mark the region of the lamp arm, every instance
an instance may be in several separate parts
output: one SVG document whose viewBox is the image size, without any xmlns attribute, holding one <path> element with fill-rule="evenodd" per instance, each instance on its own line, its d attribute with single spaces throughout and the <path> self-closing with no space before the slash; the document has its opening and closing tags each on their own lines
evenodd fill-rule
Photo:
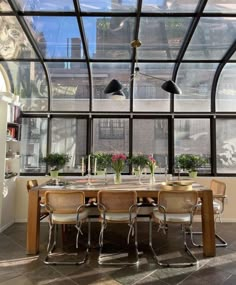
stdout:
<svg viewBox="0 0 236 285">
<path fill-rule="evenodd" d="M 166 80 L 161 78 L 157 77 L 147 74 L 143 73 L 139 71 L 139 74 L 150 78 L 157 79 L 161 81 L 166 82 Z"/>
</svg>

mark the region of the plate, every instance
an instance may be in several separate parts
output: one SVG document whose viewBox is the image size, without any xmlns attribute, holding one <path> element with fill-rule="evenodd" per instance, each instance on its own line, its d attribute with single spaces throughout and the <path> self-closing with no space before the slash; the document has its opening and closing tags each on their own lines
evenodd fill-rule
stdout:
<svg viewBox="0 0 236 285">
<path fill-rule="evenodd" d="M 166 182 L 168 183 L 163 182 L 160 186 L 160 189 L 163 190 L 171 191 L 172 190 L 176 190 L 187 191 L 192 190 L 192 184 L 190 185 L 185 185 L 177 184 L 173 182 Z"/>
</svg>

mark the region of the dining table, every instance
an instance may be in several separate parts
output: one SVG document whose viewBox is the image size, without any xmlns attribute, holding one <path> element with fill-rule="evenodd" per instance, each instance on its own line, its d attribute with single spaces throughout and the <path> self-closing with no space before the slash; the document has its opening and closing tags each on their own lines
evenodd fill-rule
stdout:
<svg viewBox="0 0 236 285">
<path fill-rule="evenodd" d="M 86 198 L 96 198 L 99 190 L 133 190 L 137 192 L 137 197 L 142 200 L 149 197 L 156 198 L 163 182 L 162 178 L 157 176 L 155 183 L 150 184 L 149 179 L 145 177 L 140 181 L 136 176 L 132 175 L 122 176 L 122 184 L 114 184 L 113 176 L 109 175 L 105 177 L 94 176 L 74 178 L 64 178 L 57 181 L 49 180 L 49 181 L 31 189 L 28 193 L 28 210 L 27 233 L 27 238 L 26 253 L 30 255 L 35 255 L 39 253 L 40 237 L 40 202 L 46 191 L 53 190 L 59 190 L 63 191 L 70 190 L 80 190 L 84 192 Z M 213 204 L 213 195 L 212 190 L 193 181 L 192 185 L 192 189 L 197 191 L 199 199 L 200 199 L 202 204 L 201 217 L 202 232 L 203 256 L 208 257 L 214 257 L 216 253 L 215 240 L 215 230 Z M 172 177 L 172 181 L 176 178 Z"/>
</svg>

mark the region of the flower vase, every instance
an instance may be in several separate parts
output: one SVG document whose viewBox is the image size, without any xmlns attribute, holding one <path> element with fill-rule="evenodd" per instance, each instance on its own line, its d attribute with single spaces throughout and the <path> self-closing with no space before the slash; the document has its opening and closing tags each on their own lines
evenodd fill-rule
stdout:
<svg viewBox="0 0 236 285">
<path fill-rule="evenodd" d="M 114 178 L 114 184 L 121 184 L 122 180 L 121 177 L 121 173 L 120 172 L 116 172 Z"/>
<path fill-rule="evenodd" d="M 149 181 L 151 185 L 155 184 L 155 175 L 156 174 L 152 173 L 150 175 L 150 181 Z"/>
</svg>

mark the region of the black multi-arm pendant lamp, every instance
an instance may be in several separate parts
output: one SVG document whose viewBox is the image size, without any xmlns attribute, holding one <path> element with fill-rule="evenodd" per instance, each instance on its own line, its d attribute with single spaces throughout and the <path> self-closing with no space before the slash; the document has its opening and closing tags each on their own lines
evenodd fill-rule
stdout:
<svg viewBox="0 0 236 285">
<path fill-rule="evenodd" d="M 135 50 L 135 61 L 136 65 L 134 74 L 132 74 L 131 78 L 131 82 L 136 76 L 140 75 L 155 79 L 162 81 L 164 82 L 161 86 L 161 88 L 165 91 L 169 93 L 176 94 L 182 94 L 182 92 L 178 85 L 173 81 L 171 80 L 167 80 L 141 72 L 140 73 L 140 69 L 138 66 L 137 54 L 137 50 Z M 123 86 L 122 85 L 118 80 L 114 79 L 112 79 L 105 89 L 104 92 L 106 94 L 111 94 L 113 99 L 125 99 L 125 95 L 122 91 Z M 138 38 L 137 40 L 134 40 L 131 42 L 131 46 L 136 49 L 141 46 L 141 42 Z"/>
</svg>

